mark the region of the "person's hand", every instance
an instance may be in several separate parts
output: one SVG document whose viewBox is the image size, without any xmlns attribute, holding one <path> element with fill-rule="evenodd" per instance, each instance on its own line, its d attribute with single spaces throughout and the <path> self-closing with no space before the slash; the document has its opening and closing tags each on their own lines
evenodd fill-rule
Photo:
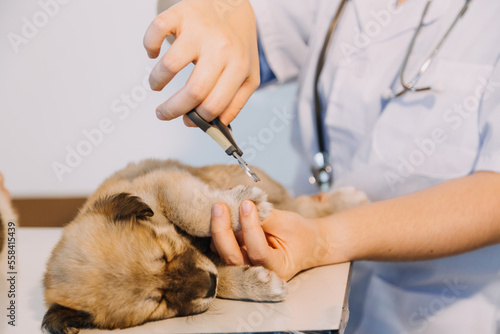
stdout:
<svg viewBox="0 0 500 334">
<path fill-rule="evenodd" d="M 211 231 L 213 240 L 212 249 L 217 252 L 225 263 L 231 265 L 240 265 L 247 264 L 263 266 L 277 273 L 281 278 L 288 280 L 301 271 L 322 264 L 322 258 L 327 252 L 330 246 L 327 237 L 320 234 L 315 222 L 290 211 L 273 210 L 270 216 L 261 223 L 254 203 L 250 201 L 244 201 L 240 209 L 240 218 L 242 231 L 235 234 L 231 231 L 229 211 L 223 203 L 216 204 L 212 211 Z"/>
<path fill-rule="evenodd" d="M 253 10 L 247 0 L 228 1 L 224 0 L 184 0 L 164 11 L 151 23 L 144 37 L 144 45 L 150 58 L 158 57 L 162 43 L 166 36 L 173 35 L 177 38 L 150 73 L 150 84 L 152 89 L 158 91 L 163 89 L 182 68 L 193 62 L 195 67 L 185 86 L 157 108 L 157 118 L 164 120 L 170 120 L 182 115 L 195 108 L 205 120 L 210 121 L 219 116 L 222 122 L 227 124 L 234 119 L 260 83 L 256 25 Z M 183 120 L 187 125 L 195 126 L 185 115 Z"/>
</svg>

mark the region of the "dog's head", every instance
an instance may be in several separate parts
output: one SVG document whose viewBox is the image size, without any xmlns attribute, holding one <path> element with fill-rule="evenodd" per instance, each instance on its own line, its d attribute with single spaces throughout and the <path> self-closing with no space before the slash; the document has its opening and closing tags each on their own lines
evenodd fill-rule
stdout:
<svg viewBox="0 0 500 334">
<path fill-rule="evenodd" d="M 51 254 L 44 280 L 46 302 L 50 306 L 44 318 L 42 326 L 51 333 L 77 333 L 79 328 L 95 328 L 110 329 L 134 326 L 150 321 L 204 312 L 215 298 L 217 279 L 216 266 L 199 251 L 161 214 L 155 215 L 150 207 L 137 197 L 124 193 L 103 197 L 81 214 L 65 228 L 62 238 Z"/>
</svg>

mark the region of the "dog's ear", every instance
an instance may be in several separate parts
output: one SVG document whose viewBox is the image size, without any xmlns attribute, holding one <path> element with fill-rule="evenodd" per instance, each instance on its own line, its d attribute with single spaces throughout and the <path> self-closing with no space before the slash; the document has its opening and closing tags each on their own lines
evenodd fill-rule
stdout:
<svg viewBox="0 0 500 334">
<path fill-rule="evenodd" d="M 68 308 L 54 302 L 50 307 L 43 319 L 42 328 L 49 333 L 54 334 L 75 334 L 79 333 L 80 329 L 86 329 L 97 328 L 92 322 L 92 317 L 89 313 Z"/>
<path fill-rule="evenodd" d="M 113 221 L 128 220 L 135 217 L 138 220 L 144 220 L 154 215 L 152 209 L 137 196 L 133 196 L 127 193 L 120 193 L 111 196 L 107 196 L 97 201 L 93 208 L 97 211 L 113 218 Z"/>
</svg>

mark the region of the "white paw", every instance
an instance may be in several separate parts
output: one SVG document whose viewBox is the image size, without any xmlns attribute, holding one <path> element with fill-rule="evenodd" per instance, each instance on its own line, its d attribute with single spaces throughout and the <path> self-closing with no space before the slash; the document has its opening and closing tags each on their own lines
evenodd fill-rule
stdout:
<svg viewBox="0 0 500 334">
<path fill-rule="evenodd" d="M 344 187 L 332 191 L 331 194 L 333 198 L 337 198 L 337 204 L 342 210 L 359 206 L 365 204 L 369 203 L 370 201 L 366 194 L 359 190 L 354 187 Z"/>
<path fill-rule="evenodd" d="M 246 186 L 244 185 L 240 185 L 235 187 L 230 191 L 234 192 L 237 199 L 239 203 L 245 200 L 249 200 L 253 201 L 256 205 L 259 215 L 260 219 L 262 220 L 268 217 L 271 212 L 273 207 L 272 204 L 267 201 L 267 195 L 264 191 L 257 187 Z"/>
<path fill-rule="evenodd" d="M 280 278 L 273 272 L 263 267 L 246 267 L 244 273 L 244 280 L 245 284 L 248 284 L 248 289 L 246 289 L 248 294 L 247 299 L 255 301 L 261 301 L 276 302 L 283 301 L 287 294 L 288 290 L 286 282 Z"/>
</svg>

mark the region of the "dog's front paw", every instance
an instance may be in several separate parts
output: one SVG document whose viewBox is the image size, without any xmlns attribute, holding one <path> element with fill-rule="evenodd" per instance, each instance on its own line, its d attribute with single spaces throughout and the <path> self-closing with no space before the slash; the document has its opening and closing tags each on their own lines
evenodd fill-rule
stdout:
<svg viewBox="0 0 500 334">
<path fill-rule="evenodd" d="M 217 296 L 221 298 L 256 301 L 278 302 L 285 299 L 288 290 L 286 282 L 280 278 L 273 272 L 263 267 L 243 266 L 223 266 L 218 268 L 219 276 L 219 282 L 217 290 Z"/>
<path fill-rule="evenodd" d="M 239 185 L 230 190 L 235 194 L 239 204 L 245 200 L 249 200 L 254 202 L 256 206 L 261 220 L 267 218 L 271 212 L 273 207 L 272 204 L 267 201 L 267 194 L 258 187 L 247 186 L 243 185 Z"/>
<path fill-rule="evenodd" d="M 263 267 L 247 267 L 244 273 L 245 280 L 250 286 L 247 297 L 249 300 L 258 301 L 278 302 L 284 300 L 287 294 L 288 290 L 286 282 L 277 276 L 277 274 Z"/>
<path fill-rule="evenodd" d="M 366 194 L 359 190 L 354 187 L 345 187 L 334 190 L 330 194 L 333 199 L 334 198 L 336 206 L 338 211 L 347 209 L 359 206 L 365 204 L 369 203 L 370 201 Z"/>
</svg>

